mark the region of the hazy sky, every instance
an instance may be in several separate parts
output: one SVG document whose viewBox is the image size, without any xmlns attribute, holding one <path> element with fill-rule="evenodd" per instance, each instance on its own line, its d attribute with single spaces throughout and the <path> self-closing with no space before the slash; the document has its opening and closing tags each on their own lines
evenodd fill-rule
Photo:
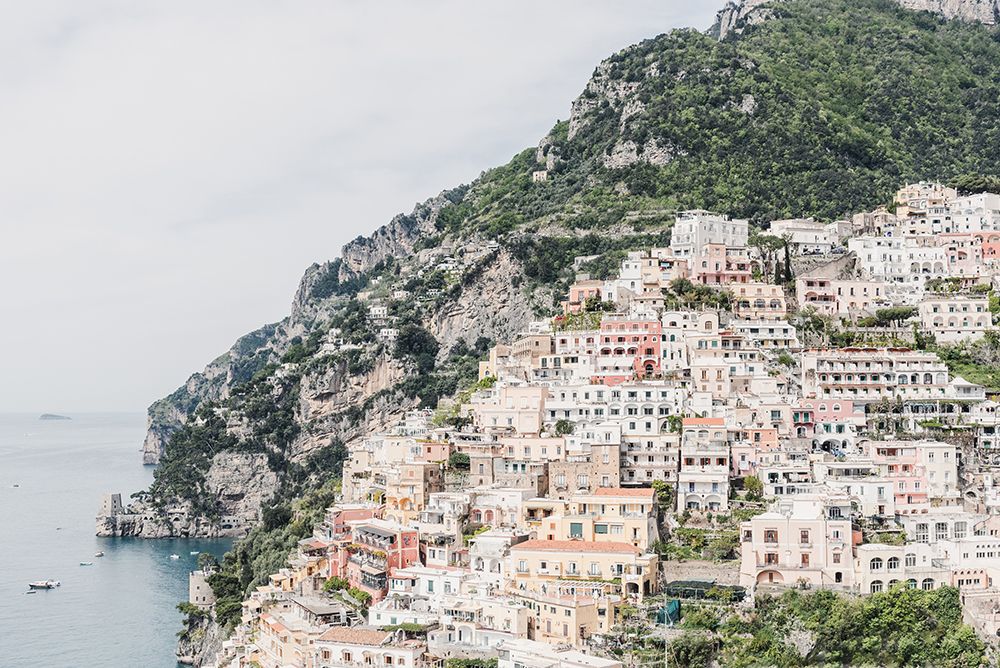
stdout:
<svg viewBox="0 0 1000 668">
<path fill-rule="evenodd" d="M 141 2 L 60 0 L 17 3 L 7 1 L 0 35 L 0 411 L 142 410 L 228 348 L 241 334 L 285 316 L 302 271 L 311 263 L 336 258 L 343 244 L 445 188 L 464 183 L 538 141 L 557 119 L 564 117 L 598 61 L 622 47 L 679 26 L 708 27 L 720 2 L 669 0 L 535 0 L 455 1 L 270 0 Z"/>
</svg>

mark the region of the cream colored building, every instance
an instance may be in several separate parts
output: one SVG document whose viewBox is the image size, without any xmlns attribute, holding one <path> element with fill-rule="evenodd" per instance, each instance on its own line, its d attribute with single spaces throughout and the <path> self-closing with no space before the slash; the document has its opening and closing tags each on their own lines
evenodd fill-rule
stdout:
<svg viewBox="0 0 1000 668">
<path fill-rule="evenodd" d="M 921 328 L 933 335 L 938 343 L 952 343 L 977 340 L 983 337 L 986 331 L 992 328 L 992 316 L 989 310 L 989 301 L 985 296 L 981 297 L 950 295 L 927 295 L 918 305 Z"/>
<path fill-rule="evenodd" d="M 511 546 L 508 571 L 513 577 L 510 585 L 513 591 L 546 592 L 562 580 L 620 581 L 624 593 L 639 596 L 655 592 L 656 583 L 657 557 L 625 542 L 595 542 L 580 540 L 544 540 L 534 539 Z"/>
</svg>

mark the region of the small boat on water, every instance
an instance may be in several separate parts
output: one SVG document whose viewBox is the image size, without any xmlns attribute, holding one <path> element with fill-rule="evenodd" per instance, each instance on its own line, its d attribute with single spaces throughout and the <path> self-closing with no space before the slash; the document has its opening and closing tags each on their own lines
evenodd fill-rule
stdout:
<svg viewBox="0 0 1000 668">
<path fill-rule="evenodd" d="M 198 551 L 190 551 L 189 554 L 193 556 L 193 555 L 197 555 L 201 553 Z"/>
<path fill-rule="evenodd" d="M 82 561 L 78 563 L 81 566 L 92 566 L 93 564 L 94 563 L 89 561 L 85 562 Z"/>
<path fill-rule="evenodd" d="M 96 552 L 94 556 L 99 558 L 104 556 L 104 552 L 102 551 Z"/>
<path fill-rule="evenodd" d="M 168 557 L 172 560 L 176 560 L 180 558 L 179 555 L 175 554 L 172 554 Z"/>
<path fill-rule="evenodd" d="M 52 589 L 57 587 L 61 585 L 60 581 L 50 580 L 40 580 L 38 581 L 30 582 L 28 585 L 30 589 Z"/>
</svg>

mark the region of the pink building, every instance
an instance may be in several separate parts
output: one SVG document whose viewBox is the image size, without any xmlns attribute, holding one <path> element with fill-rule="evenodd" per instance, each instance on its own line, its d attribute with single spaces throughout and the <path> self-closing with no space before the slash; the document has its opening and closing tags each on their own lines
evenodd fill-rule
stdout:
<svg viewBox="0 0 1000 668">
<path fill-rule="evenodd" d="M 582 311 L 588 299 L 595 298 L 599 300 L 603 300 L 604 288 L 604 282 L 596 280 L 584 280 L 573 283 L 569 288 L 568 299 L 562 302 L 562 305 L 564 314 L 574 314 Z"/>
<path fill-rule="evenodd" d="M 425 440 L 418 440 L 417 445 L 420 450 L 419 455 L 414 459 L 424 462 L 438 462 L 447 461 L 450 457 L 452 446 L 450 442 Z"/>
<path fill-rule="evenodd" d="M 872 442 L 868 444 L 868 455 L 879 468 L 881 474 L 891 489 L 885 493 L 893 493 L 897 514 L 927 513 L 930 508 L 929 481 L 915 442 Z"/>
<path fill-rule="evenodd" d="M 980 253 L 985 263 L 995 263 L 1000 261 L 1000 232 L 980 232 L 973 235 L 980 239 Z"/>
<path fill-rule="evenodd" d="M 744 254 L 743 249 L 729 248 L 721 244 L 706 244 L 698 251 L 696 256 L 691 260 L 693 278 L 694 282 L 706 285 L 730 285 L 736 283 L 749 283 L 751 279 L 751 270 L 749 258 Z"/>
<path fill-rule="evenodd" d="M 660 373 L 660 367 L 662 343 L 662 323 L 658 320 L 636 320 L 614 316 L 609 316 L 602 319 L 600 333 L 600 346 L 593 383 L 611 385 L 619 384 L 637 377 L 651 377 Z"/>
<path fill-rule="evenodd" d="M 420 549 L 418 531 L 391 522 L 373 520 L 353 525 L 349 538 L 330 546 L 329 554 L 330 576 L 345 578 L 351 585 L 371 594 L 373 601 L 381 600 L 388 591 L 388 578 L 395 569 L 420 563 Z"/>
</svg>

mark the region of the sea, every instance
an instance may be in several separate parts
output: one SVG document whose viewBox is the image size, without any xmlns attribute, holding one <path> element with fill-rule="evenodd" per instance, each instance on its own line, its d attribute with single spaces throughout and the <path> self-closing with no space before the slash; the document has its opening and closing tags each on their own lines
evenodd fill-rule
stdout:
<svg viewBox="0 0 1000 668">
<path fill-rule="evenodd" d="M 146 428 L 144 414 L 113 414 L 70 414 L 71 420 L 41 421 L 38 415 L 0 414 L 0 665 L 7 667 L 73 667 L 176 668 L 174 649 L 182 618 L 175 605 L 187 598 L 187 574 L 196 567 L 197 552 L 206 551 L 221 557 L 231 545 L 230 540 L 95 538 L 95 518 L 103 493 L 121 492 L 123 501 L 152 482 L 153 467 L 142 466 L 140 449 Z M 60 587 L 28 594 L 28 582 L 48 579 L 61 581 Z"/>
</svg>

